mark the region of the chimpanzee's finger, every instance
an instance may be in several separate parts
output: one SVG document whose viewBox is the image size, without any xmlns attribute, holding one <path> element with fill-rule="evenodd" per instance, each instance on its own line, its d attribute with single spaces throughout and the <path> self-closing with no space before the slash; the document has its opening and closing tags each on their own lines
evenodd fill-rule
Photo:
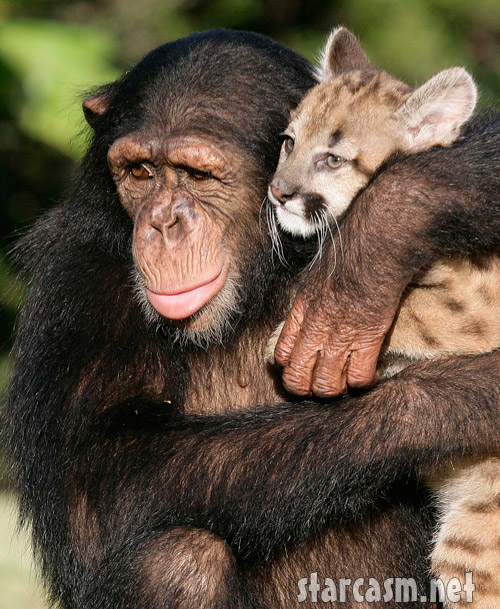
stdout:
<svg viewBox="0 0 500 609">
<path fill-rule="evenodd" d="M 347 384 L 351 387 L 356 388 L 371 387 L 377 380 L 377 375 L 376 371 L 381 342 L 374 345 L 367 346 L 357 350 L 352 351 L 351 356 L 347 365 Z"/>
<path fill-rule="evenodd" d="M 286 390 L 298 395 L 310 395 L 313 373 L 317 360 L 318 352 L 311 343 L 305 345 L 303 340 L 299 340 L 291 355 L 289 363 L 284 369 L 282 377 L 283 384 Z"/>
<path fill-rule="evenodd" d="M 349 357 L 349 352 L 347 349 L 339 351 L 333 351 L 328 348 L 319 355 L 316 366 L 313 372 L 312 385 L 312 390 L 315 395 L 322 398 L 335 397 L 343 394 L 347 392 L 347 361 Z"/>
<path fill-rule="evenodd" d="M 304 306 L 301 300 L 297 300 L 294 305 L 290 314 L 286 320 L 275 348 L 274 355 L 276 362 L 286 368 L 290 362 L 290 358 L 300 332 L 301 327 L 304 319 Z"/>
</svg>

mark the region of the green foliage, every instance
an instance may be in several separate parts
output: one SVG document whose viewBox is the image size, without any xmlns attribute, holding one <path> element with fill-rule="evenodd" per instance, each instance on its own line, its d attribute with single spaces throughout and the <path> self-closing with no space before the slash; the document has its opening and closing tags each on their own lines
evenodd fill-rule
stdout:
<svg viewBox="0 0 500 609">
<path fill-rule="evenodd" d="M 45 605 L 42 600 L 41 590 L 37 586 L 37 577 L 30 554 L 27 535 L 14 535 L 16 519 L 15 505 L 11 497 L 4 492 L 0 492 L 0 609 L 42 609 Z"/>
<path fill-rule="evenodd" d="M 70 156 L 80 157 L 82 149 L 77 137 L 83 126 L 81 119 L 81 104 L 78 94 L 90 88 L 116 78 L 119 73 L 110 66 L 114 51 L 113 38 L 104 31 L 91 28 L 82 28 L 78 25 L 41 21 L 13 21 L 0 24 L 0 59 L 11 71 L 21 84 L 22 94 L 21 99 L 12 97 L 8 100 L 11 111 L 21 129 L 29 136 L 37 139 Z"/>
<path fill-rule="evenodd" d="M 0 305 L 9 310 L 16 311 L 21 304 L 24 291 L 21 282 L 16 281 L 11 269 L 5 258 L 0 253 Z"/>
<path fill-rule="evenodd" d="M 411 84 L 418 84 L 444 68 L 456 65 L 464 66 L 471 70 L 481 85 L 481 105 L 497 103 L 500 92 L 500 3 L 496 0 L 481 0 L 471 3 L 466 0 L 373 0 L 346 0 L 345 5 L 347 20 L 360 38 L 365 49 L 374 63 L 395 74 Z"/>
</svg>

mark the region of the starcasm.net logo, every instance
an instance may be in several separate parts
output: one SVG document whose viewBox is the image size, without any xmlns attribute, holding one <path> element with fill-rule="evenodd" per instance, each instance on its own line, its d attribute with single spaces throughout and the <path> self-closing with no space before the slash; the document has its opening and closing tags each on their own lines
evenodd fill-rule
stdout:
<svg viewBox="0 0 500 609">
<path fill-rule="evenodd" d="M 440 579 L 432 579 L 426 592 L 422 592 L 413 578 L 390 578 L 380 581 L 375 578 L 342 578 L 335 581 L 329 577 L 322 578 L 315 572 L 308 577 L 304 577 L 297 582 L 298 590 L 297 599 L 299 603 L 307 601 L 317 603 L 369 603 L 394 601 L 400 603 L 419 602 L 423 604 L 449 601 L 453 603 L 465 602 L 472 603 L 475 589 L 472 572 L 465 572 L 463 582 L 458 578 L 452 578 L 446 584 Z"/>
</svg>

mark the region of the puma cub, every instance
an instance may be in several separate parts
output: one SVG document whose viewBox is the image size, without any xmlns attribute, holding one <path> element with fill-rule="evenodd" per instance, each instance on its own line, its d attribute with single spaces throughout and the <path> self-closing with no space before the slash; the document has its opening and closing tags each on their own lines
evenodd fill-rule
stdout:
<svg viewBox="0 0 500 609">
<path fill-rule="evenodd" d="M 305 238 L 325 230 L 327 224 L 335 222 L 383 163 L 396 152 L 414 153 L 436 146 L 450 146 L 459 136 L 463 125 L 472 116 L 478 93 L 471 77 L 462 67 L 444 70 L 415 90 L 387 73 L 372 66 L 355 37 L 346 28 L 338 28 L 331 33 L 323 53 L 320 83 L 309 92 L 292 115 L 286 132 L 277 169 L 268 191 L 268 197 L 275 209 L 276 219 L 283 230 Z M 500 258 L 492 255 L 483 267 L 468 259 L 444 259 L 420 274 L 404 294 L 396 319 L 387 337 L 379 363 L 382 376 L 390 376 L 416 360 L 454 354 L 473 354 L 491 351 L 500 347 Z M 454 577 L 465 582 L 465 572 L 472 571 L 476 588 L 472 607 L 483 609 L 500 609 L 500 459 L 493 457 L 471 463 L 460 463 L 447 473 L 432 474 L 429 483 L 436 492 L 440 515 L 432 556 L 432 572 L 446 584 Z M 279 328 L 269 343 L 272 350 L 279 334 Z M 456 606 L 447 600 L 446 607 Z"/>
</svg>

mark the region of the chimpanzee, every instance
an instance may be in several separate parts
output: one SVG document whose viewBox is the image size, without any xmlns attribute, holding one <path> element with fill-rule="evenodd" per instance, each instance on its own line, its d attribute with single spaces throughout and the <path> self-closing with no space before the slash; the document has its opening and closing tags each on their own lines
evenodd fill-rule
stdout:
<svg viewBox="0 0 500 609">
<path fill-rule="evenodd" d="M 21 505 L 21 518 L 32 525 L 34 546 L 54 603 L 67 609 L 262 608 L 317 606 L 298 602 L 297 581 L 316 571 L 320 577 L 412 577 L 424 583 L 433 516 L 428 497 L 417 484 L 422 472 L 456 458 L 499 449 L 500 354 L 418 364 L 361 396 L 324 403 L 288 399 L 276 372 L 265 365 L 264 352 L 269 334 L 288 309 L 309 255 L 307 243 L 283 241 L 288 266 L 273 259 L 261 204 L 275 165 L 288 113 L 314 81 L 312 66 L 287 49 L 257 34 L 215 30 L 166 44 L 149 54 L 125 76 L 84 101 L 84 110 L 95 132 L 71 198 L 41 218 L 17 248 L 29 280 L 29 294 L 18 324 L 14 368 L 5 415 L 7 446 Z M 393 164 L 372 181 L 347 219 L 342 233 L 361 246 L 379 236 L 382 249 L 400 253 L 388 266 L 380 299 L 409 272 L 411 257 L 498 246 L 498 116 L 473 125 L 459 145 Z M 374 320 L 383 308 L 371 283 L 370 267 L 359 261 L 358 292 L 367 284 Z M 387 208 L 393 204 L 400 212 L 404 201 L 414 210 L 411 225 L 394 219 L 395 230 L 387 230 Z M 352 319 L 370 319 L 350 283 L 344 295 L 353 297 Z M 398 607 L 394 599 L 369 606 Z M 378 266 L 383 256 L 376 250 L 371 261 Z"/>
</svg>

